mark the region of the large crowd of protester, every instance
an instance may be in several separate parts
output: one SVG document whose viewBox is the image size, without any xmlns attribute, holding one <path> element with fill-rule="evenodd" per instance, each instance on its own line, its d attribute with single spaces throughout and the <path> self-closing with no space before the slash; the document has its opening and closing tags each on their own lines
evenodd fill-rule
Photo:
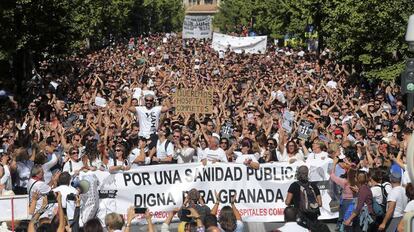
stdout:
<svg viewBox="0 0 414 232">
<path fill-rule="evenodd" d="M 414 191 L 406 171 L 407 146 L 414 126 L 412 115 L 407 113 L 399 86 L 393 82 L 369 81 L 356 77 L 335 60 L 333 52 L 326 50 L 319 53 L 269 44 L 265 54 L 238 54 L 231 51 L 213 51 L 210 40 L 183 40 L 174 34 L 153 34 L 136 38 L 133 44 L 120 44 L 82 55 L 72 56 L 61 62 L 41 62 L 33 77 L 26 85 L 24 96 L 19 98 L 9 91 L 2 91 L 0 101 L 2 107 L 0 129 L 1 144 L 0 195 L 29 194 L 31 204 L 29 211 L 33 216 L 28 227 L 31 232 L 50 225 L 58 231 L 103 231 L 99 220 L 88 221 L 81 229 L 76 222 L 80 205 L 78 190 L 70 184 L 81 172 L 98 170 L 112 172 L 126 171 L 148 165 L 200 162 L 206 165 L 217 162 L 242 164 L 257 170 L 262 163 L 283 162 L 300 166 L 320 160 L 332 159 L 333 167 L 330 171 L 331 183 L 332 209 L 337 207 L 339 212 L 337 227 L 338 231 L 395 231 L 405 213 L 413 210 Z M 233 201 L 218 212 L 216 205 L 207 213 L 188 206 L 187 218 L 191 218 L 182 231 L 190 231 L 192 226 L 198 231 L 244 231 L 240 216 Z M 174 112 L 176 105 L 173 96 L 178 89 L 209 90 L 213 92 L 213 112 L 206 114 Z M 128 230 L 135 212 L 131 209 L 126 220 L 116 213 L 107 215 L 105 222 L 109 231 Z M 290 198 L 288 205 L 298 204 L 298 190 L 302 184 L 289 188 Z M 296 205 L 285 212 L 290 223 L 301 212 L 300 207 Z M 46 209 L 47 202 L 50 191 L 55 192 L 56 210 Z M 300 126 L 303 121 L 313 125 L 307 137 L 303 137 Z M 177 208 L 162 226 L 163 231 L 169 231 L 169 224 L 176 213 L 187 213 Z M 201 204 L 195 196 L 188 204 Z M 145 211 L 145 216 L 151 226 L 151 214 Z M 310 187 L 318 195 L 317 187 Z M 65 211 L 65 220 L 59 211 Z"/>
</svg>

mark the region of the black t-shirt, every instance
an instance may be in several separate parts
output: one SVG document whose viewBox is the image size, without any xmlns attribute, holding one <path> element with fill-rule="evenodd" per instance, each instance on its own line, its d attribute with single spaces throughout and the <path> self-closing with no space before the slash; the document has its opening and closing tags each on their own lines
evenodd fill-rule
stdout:
<svg viewBox="0 0 414 232">
<path fill-rule="evenodd" d="M 292 206 L 292 203 L 295 208 L 299 208 L 300 196 L 300 186 L 298 182 L 299 181 L 295 181 L 295 182 L 291 184 L 288 190 L 288 192 L 293 194 L 293 198 L 292 199 L 291 204 Z M 310 184 L 314 190 L 316 195 L 316 196 L 320 196 L 320 191 L 316 184 L 314 182 L 310 182 Z"/>
</svg>

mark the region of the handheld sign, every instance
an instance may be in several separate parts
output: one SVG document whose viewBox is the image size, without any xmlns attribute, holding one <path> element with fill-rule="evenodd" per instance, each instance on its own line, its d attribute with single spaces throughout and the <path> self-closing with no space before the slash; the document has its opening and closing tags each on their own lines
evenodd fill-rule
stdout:
<svg viewBox="0 0 414 232">
<path fill-rule="evenodd" d="M 95 105 L 99 106 L 100 107 L 106 107 L 106 100 L 103 98 L 99 97 L 95 97 Z"/>
<path fill-rule="evenodd" d="M 292 132 L 293 116 L 291 112 L 286 110 L 283 115 L 283 120 L 282 127 L 287 133 L 291 133 Z"/>
<path fill-rule="evenodd" d="M 206 91 L 206 90 L 179 89 L 178 89 L 174 95 L 174 99 L 176 106 L 175 113 L 195 113 L 208 114 L 213 113 L 213 91 L 211 90 Z"/>
<path fill-rule="evenodd" d="M 298 128 L 298 138 L 305 140 L 309 139 L 308 138 L 311 134 L 314 128 L 314 123 L 312 123 L 306 120 L 302 120 Z"/>
</svg>

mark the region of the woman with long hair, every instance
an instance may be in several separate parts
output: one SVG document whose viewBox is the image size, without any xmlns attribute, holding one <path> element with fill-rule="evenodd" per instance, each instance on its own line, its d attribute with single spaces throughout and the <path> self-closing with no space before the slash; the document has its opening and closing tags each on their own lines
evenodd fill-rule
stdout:
<svg viewBox="0 0 414 232">
<path fill-rule="evenodd" d="M 333 167 L 331 171 L 330 178 L 331 180 L 342 188 L 342 192 L 340 200 L 340 208 L 339 213 L 338 224 L 340 231 L 344 231 L 344 227 L 343 222 L 344 221 L 350 216 L 345 214 L 349 213 L 353 209 L 354 205 L 354 197 L 355 199 L 354 193 L 351 187 L 357 185 L 356 180 L 356 171 L 357 170 L 350 168 L 346 174 L 346 178 L 344 178 L 336 176 L 336 167 L 339 162 L 339 158 L 335 158 L 333 163 Z"/>
<path fill-rule="evenodd" d="M 221 230 L 221 231 L 228 232 L 242 232 L 244 227 L 242 220 L 241 221 L 241 216 L 235 204 L 236 199 L 236 195 L 234 195 L 231 199 L 231 206 L 226 206 L 222 207 L 220 213 L 218 217 L 218 225 Z M 217 212 L 219 207 L 220 201 L 220 192 L 216 193 L 216 201 L 214 206 L 211 211 L 211 214 L 217 216 Z"/>
<path fill-rule="evenodd" d="M 369 180 L 368 172 L 363 171 L 359 171 L 357 177 L 358 200 L 357 201 L 356 206 L 351 215 L 348 219 L 344 221 L 344 225 L 352 227 L 352 231 L 377 231 L 378 229 L 375 225 L 375 214 L 373 208 L 373 197 L 372 192 L 368 184 Z"/>
<path fill-rule="evenodd" d="M 189 163 L 193 161 L 193 156 L 195 152 L 195 149 L 191 147 L 191 137 L 187 134 L 185 134 L 181 137 L 180 142 L 180 143 L 175 145 L 175 149 L 173 158 L 177 160 L 177 163 Z"/>
<path fill-rule="evenodd" d="M 284 157 L 283 161 L 286 161 L 290 163 L 293 163 L 297 161 L 302 162 L 304 162 L 304 157 L 302 152 L 299 148 L 297 144 L 292 140 L 290 140 L 286 143 L 285 148 L 282 152 L 282 156 Z"/>
<path fill-rule="evenodd" d="M 128 170 L 130 169 L 130 165 L 128 160 L 126 158 L 126 151 L 125 147 L 121 144 L 117 144 L 115 147 L 115 156 L 113 159 L 109 159 L 108 162 L 108 167 L 110 172 L 119 171 L 123 171 Z"/>
</svg>

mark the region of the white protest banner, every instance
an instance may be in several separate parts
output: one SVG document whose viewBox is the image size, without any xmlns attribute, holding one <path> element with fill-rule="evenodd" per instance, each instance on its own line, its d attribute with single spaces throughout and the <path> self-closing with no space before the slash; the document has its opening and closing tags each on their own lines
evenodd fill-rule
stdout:
<svg viewBox="0 0 414 232">
<path fill-rule="evenodd" d="M 241 53 L 243 52 L 257 54 L 257 53 L 266 54 L 267 36 L 242 37 L 238 37 L 217 33 L 213 33 L 212 48 L 217 51 L 226 51 L 229 47 L 233 51 L 237 53 Z"/>
<path fill-rule="evenodd" d="M 184 19 L 182 36 L 184 39 L 189 38 L 203 39 L 204 38 L 211 38 L 212 28 L 212 17 L 210 16 L 194 16 L 186 15 Z"/>
<path fill-rule="evenodd" d="M 99 181 L 99 202 L 98 217 L 102 217 L 111 212 L 126 214 L 127 208 L 134 205 L 138 207 L 147 207 L 153 214 L 154 221 L 163 221 L 167 216 L 168 212 L 182 205 L 186 192 L 192 188 L 197 188 L 208 206 L 213 207 L 215 200 L 215 191 L 219 191 L 223 205 L 229 204 L 232 195 L 237 194 L 237 206 L 242 216 L 244 222 L 260 222 L 283 221 L 283 211 L 286 206 L 284 202 L 290 185 L 294 182 L 297 166 L 282 162 L 268 164 L 262 164 L 259 170 L 255 170 L 241 164 L 230 164 L 218 163 L 204 166 L 199 163 L 143 166 L 138 169 L 126 172 L 113 174 L 99 171 L 80 174 L 82 179 L 93 174 Z M 332 160 L 325 160 L 324 162 L 310 165 L 310 174 L 318 180 L 317 184 L 320 188 L 323 201 L 320 219 L 329 219 L 337 217 L 337 213 L 331 213 L 329 205 L 331 198 L 328 194 L 327 188 L 329 180 L 327 169 Z M 321 176 L 321 172 L 326 173 Z"/>
<path fill-rule="evenodd" d="M 12 221 L 12 210 L 13 212 L 13 219 L 16 220 L 25 220 L 29 219 L 28 209 L 29 201 L 28 195 L 16 195 L 12 196 L 1 196 L 0 199 L 0 208 L 2 211 L 2 213 L 0 213 L 0 221 Z"/>
</svg>

